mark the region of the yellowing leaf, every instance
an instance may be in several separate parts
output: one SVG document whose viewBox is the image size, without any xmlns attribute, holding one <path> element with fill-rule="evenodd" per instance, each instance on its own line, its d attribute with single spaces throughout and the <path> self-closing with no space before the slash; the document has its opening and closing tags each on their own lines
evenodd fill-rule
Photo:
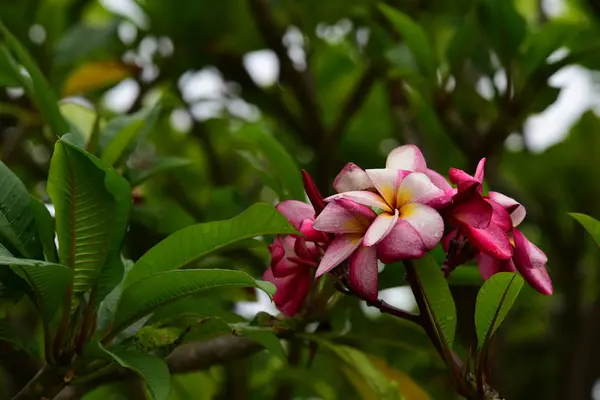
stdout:
<svg viewBox="0 0 600 400">
<path fill-rule="evenodd" d="M 411 378 L 403 372 L 392 368 L 386 363 L 386 361 L 373 356 L 369 356 L 371 363 L 385 376 L 391 381 L 396 383 L 399 390 L 405 400 L 430 400 L 429 395 Z"/>
<path fill-rule="evenodd" d="M 116 61 L 100 61 L 98 62 L 91 62 L 83 65 L 74 70 L 66 80 L 63 90 L 63 95 L 67 96 L 84 93 L 103 88 L 116 83 L 132 75 L 133 71 L 132 67 Z"/>
</svg>

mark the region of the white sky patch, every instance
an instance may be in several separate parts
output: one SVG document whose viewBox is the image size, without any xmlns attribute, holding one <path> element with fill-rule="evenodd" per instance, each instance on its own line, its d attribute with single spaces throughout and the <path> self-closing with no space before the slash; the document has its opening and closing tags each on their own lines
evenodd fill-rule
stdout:
<svg viewBox="0 0 600 400">
<path fill-rule="evenodd" d="M 199 71 L 188 71 L 183 74 L 179 80 L 178 84 L 184 100 L 187 102 L 192 102 L 201 99 L 213 99 L 222 98 L 226 87 L 225 83 L 221 75 L 216 68 L 206 68 Z"/>
<path fill-rule="evenodd" d="M 134 22 L 138 26 L 142 28 L 148 28 L 149 24 L 149 20 L 147 16 L 137 3 L 133 0 L 100 0 L 100 4 L 106 9 L 116 14 L 127 18 Z"/>
<path fill-rule="evenodd" d="M 104 106 L 110 110 L 117 113 L 124 113 L 131 108 L 140 92 L 140 88 L 137 82 L 134 79 L 130 78 L 123 81 L 105 93 L 103 100 Z"/>
<path fill-rule="evenodd" d="M 248 319 L 252 319 L 258 312 L 266 312 L 272 315 L 280 314 L 273 303 L 272 303 L 267 294 L 260 290 L 256 289 L 257 301 L 253 302 L 239 302 L 235 304 L 234 309 L 235 312 L 243 317 Z"/>
<path fill-rule="evenodd" d="M 257 85 L 265 87 L 272 86 L 277 80 L 279 76 L 279 68 L 280 68 L 278 59 L 274 52 L 270 50 L 260 50 L 246 53 L 243 58 L 243 63 L 250 76 Z"/>
<path fill-rule="evenodd" d="M 412 311 L 416 310 L 417 305 L 411 289 L 409 286 L 402 286 L 381 290 L 379 293 L 379 298 L 396 307 L 408 311 Z M 381 315 L 381 313 L 377 308 L 368 306 L 365 301 L 361 301 L 360 306 L 363 311 L 368 317 L 375 318 Z"/>
</svg>

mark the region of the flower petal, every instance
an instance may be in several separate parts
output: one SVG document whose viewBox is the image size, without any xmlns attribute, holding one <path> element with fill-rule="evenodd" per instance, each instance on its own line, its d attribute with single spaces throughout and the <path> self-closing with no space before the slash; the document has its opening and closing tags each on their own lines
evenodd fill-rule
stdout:
<svg viewBox="0 0 600 400">
<path fill-rule="evenodd" d="M 523 221 L 526 215 L 526 210 L 524 206 L 519 203 L 515 200 L 503 194 L 496 192 L 490 191 L 487 196 L 492 200 L 500 204 L 510 212 L 510 216 L 512 220 L 512 224 L 515 228 Z"/>
<path fill-rule="evenodd" d="M 444 193 L 444 191 L 435 186 L 427 176 L 423 173 L 418 172 L 414 172 L 407 175 L 402 181 L 396 192 L 396 197 L 395 201 L 396 207 L 400 207 L 408 203 L 421 203 L 433 206 L 434 207 L 440 207 L 446 204 L 451 200 L 449 196 Z"/>
<path fill-rule="evenodd" d="M 277 291 L 273 297 L 273 300 L 276 306 L 285 316 L 290 317 L 294 316 L 301 308 L 309 292 L 311 283 L 310 274 L 302 274 L 279 279 L 276 278 L 274 283 L 277 287 Z"/>
<path fill-rule="evenodd" d="M 487 228 L 478 229 L 467 225 L 463 225 L 463 230 L 468 237 L 472 245 L 482 252 L 492 257 L 504 260 L 510 258 L 513 254 L 513 247 L 510 242 L 507 233 L 498 226 L 494 224 L 490 224 Z"/>
<path fill-rule="evenodd" d="M 391 212 L 392 209 L 379 194 L 367 191 L 351 191 L 333 195 L 325 199 L 325 201 L 329 202 L 333 200 L 344 199 L 350 200 L 354 202 L 358 203 L 362 205 L 373 207 L 386 211 Z"/>
<path fill-rule="evenodd" d="M 276 209 L 298 230 L 299 230 L 302 222 L 306 219 L 315 219 L 315 211 L 311 205 L 300 201 L 294 200 L 287 200 L 277 204 Z"/>
<path fill-rule="evenodd" d="M 487 202 L 491 205 L 493 210 L 492 215 L 491 223 L 495 224 L 505 231 L 507 232 L 511 230 L 513 226 L 511 218 L 507 210 L 500 204 L 492 200 L 488 199 Z"/>
<path fill-rule="evenodd" d="M 444 230 L 444 223 L 442 218 L 436 210 L 429 206 L 417 203 L 409 203 L 401 208 L 401 218 L 412 226 L 421 238 L 426 251 L 435 248 L 442 238 Z"/>
<path fill-rule="evenodd" d="M 344 234 L 336 237 L 327 248 L 318 268 L 315 277 L 317 278 L 326 273 L 338 265 L 350 256 L 354 250 L 360 246 L 363 236 L 359 234 Z"/>
<path fill-rule="evenodd" d="M 425 252 L 425 246 L 420 236 L 410 223 L 402 219 L 398 219 L 397 223 L 387 236 L 380 242 L 376 246 L 377 253 L 380 260 L 384 263 L 388 264 L 405 259 L 419 258 L 423 256 Z"/>
<path fill-rule="evenodd" d="M 299 268 L 307 268 L 304 266 L 300 266 L 296 263 L 288 259 L 291 257 L 298 257 L 295 251 L 295 246 L 296 238 L 290 235 L 283 237 L 278 236 L 273 244 L 280 246 L 280 250 L 278 248 L 278 256 L 280 251 L 283 251 L 282 257 L 278 259 L 272 258 L 271 267 L 273 271 L 273 275 L 278 278 L 297 273 Z"/>
<path fill-rule="evenodd" d="M 452 220 L 456 221 L 462 224 L 470 226 L 474 228 L 481 229 L 485 228 L 490 225 L 493 213 L 493 208 L 491 204 L 487 202 L 479 195 L 475 195 L 470 198 L 453 205 L 451 209 L 448 212 Z"/>
<path fill-rule="evenodd" d="M 426 169 L 426 162 L 419 148 L 414 145 L 408 144 L 396 148 L 389 153 L 386 162 L 386 168 L 398 170 L 419 171 Z"/>
<path fill-rule="evenodd" d="M 332 233 L 357 233 L 364 234 L 373 220 L 376 218 L 376 213 L 368 207 L 346 199 L 339 199 L 329 203 L 317 218 L 312 226 L 315 230 Z"/>
<path fill-rule="evenodd" d="M 442 190 L 448 195 L 454 195 L 455 190 L 448 182 L 445 177 L 435 171 L 430 169 L 426 169 L 425 171 L 421 171 L 432 181 L 432 183 L 436 186 Z"/>
<path fill-rule="evenodd" d="M 474 178 L 478 181 L 482 183 L 484 179 L 484 171 L 486 160 L 486 158 L 482 158 L 479 162 L 476 168 L 476 170 Z"/>
<path fill-rule="evenodd" d="M 376 251 L 374 247 L 367 247 L 361 246 L 352 255 L 350 259 L 349 278 L 350 287 L 362 297 L 372 301 L 377 300 L 378 294 L 378 266 L 377 262 Z"/>
<path fill-rule="evenodd" d="M 314 229 L 314 225 L 315 221 L 313 220 L 307 219 L 302 222 L 299 230 L 306 238 L 307 240 L 317 242 L 326 242 L 328 238 L 324 232 L 320 231 Z"/>
<path fill-rule="evenodd" d="M 372 246 L 379 242 L 388 235 L 391 230 L 395 225 L 398 219 L 399 214 L 397 208 L 394 212 L 394 214 L 384 213 L 379 214 L 368 229 L 363 240 L 363 246 Z"/>
<path fill-rule="evenodd" d="M 516 272 L 515 266 L 511 259 L 505 260 L 501 260 L 494 258 L 482 253 L 477 256 L 478 266 L 483 279 L 486 280 L 496 273 L 501 272 Z"/>
<path fill-rule="evenodd" d="M 362 190 L 374 189 L 373 183 L 364 170 L 354 163 L 347 163 L 334 180 L 333 186 L 337 193 Z"/>
<path fill-rule="evenodd" d="M 389 169 L 369 169 L 365 171 L 381 196 L 390 207 L 394 209 L 395 203 L 395 194 L 398 186 L 404 177 L 409 172 Z"/>
<path fill-rule="evenodd" d="M 548 295 L 553 293 L 552 281 L 547 272 L 546 268 L 547 258 L 545 253 L 527 239 L 516 227 L 513 231 L 513 236 L 515 244 L 515 248 L 513 260 L 518 270 L 529 284 L 541 293 Z"/>
</svg>

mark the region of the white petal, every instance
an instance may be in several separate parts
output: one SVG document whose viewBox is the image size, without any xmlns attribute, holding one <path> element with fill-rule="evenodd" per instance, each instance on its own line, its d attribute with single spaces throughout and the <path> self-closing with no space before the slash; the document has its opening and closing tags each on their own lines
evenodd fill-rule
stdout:
<svg viewBox="0 0 600 400">
<path fill-rule="evenodd" d="M 325 199 L 326 202 L 339 199 L 345 199 L 350 200 L 363 205 L 377 208 L 382 210 L 391 212 L 392 209 L 385 201 L 380 195 L 372 192 L 364 191 L 350 191 L 331 196 Z"/>
<path fill-rule="evenodd" d="M 339 193 L 353 191 L 365 190 L 374 188 L 373 184 L 366 172 L 357 165 L 353 163 L 348 163 L 336 177 L 333 184 L 334 189 Z"/>
<path fill-rule="evenodd" d="M 400 207 L 408 203 L 421 203 L 431 205 L 435 207 L 441 206 L 447 204 L 450 199 L 443 191 L 433 184 L 429 178 L 424 173 L 414 172 L 408 175 L 404 178 L 397 191 L 396 206 Z"/>
<path fill-rule="evenodd" d="M 387 236 L 396 223 L 398 219 L 399 214 L 397 208 L 393 214 L 386 213 L 382 213 L 378 215 L 369 228 L 366 233 L 363 242 L 363 246 L 372 246 L 376 244 L 380 241 Z"/>
<path fill-rule="evenodd" d="M 423 204 L 415 203 L 411 203 L 402 207 L 400 211 L 402 220 L 408 222 L 417 232 L 420 236 L 427 250 L 433 249 L 440 241 L 442 237 L 444 229 L 444 225 L 443 220 L 439 213 L 433 208 Z"/>
<path fill-rule="evenodd" d="M 409 144 L 398 147 L 390 152 L 386 161 L 386 168 L 399 170 L 418 171 L 423 171 L 426 167 L 426 162 L 420 150 L 417 146 Z"/>
<path fill-rule="evenodd" d="M 359 247 L 362 241 L 363 236 L 358 234 L 343 234 L 335 238 L 328 247 L 318 267 L 315 277 L 318 277 L 328 272 L 349 257 L 355 249 Z"/>
</svg>

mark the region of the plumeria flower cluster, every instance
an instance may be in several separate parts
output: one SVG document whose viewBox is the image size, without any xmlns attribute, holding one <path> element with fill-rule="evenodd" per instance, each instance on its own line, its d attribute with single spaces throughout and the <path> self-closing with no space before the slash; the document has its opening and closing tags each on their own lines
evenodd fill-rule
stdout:
<svg viewBox="0 0 600 400">
<path fill-rule="evenodd" d="M 302 235 L 278 237 L 270 248 L 273 262 L 262 278 L 272 282 L 278 287 L 274 300 L 279 310 L 289 317 L 296 314 L 301 308 L 311 288 L 312 281 L 328 273 L 339 275 L 342 268 L 348 288 L 364 300 L 375 301 L 378 296 L 378 260 L 385 264 L 422 257 L 441 243 L 447 255 L 442 269 L 446 276 L 459 265 L 476 259 L 483 278 L 487 279 L 500 271 L 519 272 L 529 284 L 543 294 L 552 295 L 552 284 L 545 267 L 547 259 L 544 253 L 527 239 L 517 228 L 526 215 L 525 208 L 513 199 L 496 192 L 483 193 L 483 184 L 485 159 L 481 159 L 474 177 L 459 169 L 450 169 L 449 178 L 454 187 L 441 175 L 428 168 L 421 151 L 415 145 L 404 145 L 395 149 L 388 155 L 385 168 L 364 170 L 352 162 L 347 164 L 334 181 L 335 194 L 322 200 L 310 178 L 304 175 L 307 194 L 313 206 L 297 201 L 284 201 L 276 207 Z"/>
</svg>

